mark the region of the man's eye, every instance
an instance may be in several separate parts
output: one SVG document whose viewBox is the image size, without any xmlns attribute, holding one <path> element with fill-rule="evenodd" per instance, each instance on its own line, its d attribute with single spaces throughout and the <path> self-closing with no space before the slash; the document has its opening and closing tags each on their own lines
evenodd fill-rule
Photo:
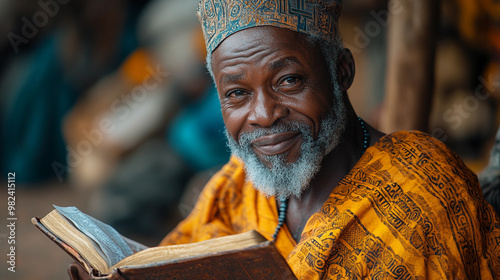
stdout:
<svg viewBox="0 0 500 280">
<path fill-rule="evenodd" d="M 282 83 L 284 85 L 293 85 L 299 81 L 299 78 L 297 77 L 287 77 L 287 79 L 286 77 Z"/>
<path fill-rule="evenodd" d="M 237 89 L 236 90 L 232 90 L 228 92 L 227 91 L 226 97 L 239 97 L 244 95 L 245 93 L 245 91 Z"/>
<path fill-rule="evenodd" d="M 282 79 L 278 87 L 278 88 L 282 88 L 280 89 L 288 91 L 291 90 L 299 90 L 303 84 L 303 79 L 302 81 L 301 77 L 295 76 L 289 76 Z"/>
</svg>

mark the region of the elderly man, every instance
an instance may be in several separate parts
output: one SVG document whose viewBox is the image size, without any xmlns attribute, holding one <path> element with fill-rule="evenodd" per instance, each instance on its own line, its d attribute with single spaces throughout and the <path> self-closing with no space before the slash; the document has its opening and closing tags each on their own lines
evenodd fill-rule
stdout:
<svg viewBox="0 0 500 280">
<path fill-rule="evenodd" d="M 277 247 L 300 279 L 330 279 L 338 276 L 350 278 L 364 277 L 409 279 L 418 277 L 462 279 L 500 277 L 498 239 L 500 235 L 497 216 L 483 198 L 475 176 L 452 151 L 436 139 L 420 132 L 400 132 L 384 136 L 357 117 L 347 97 L 354 75 L 354 64 L 351 53 L 342 47 L 337 25 L 341 10 L 341 1 L 206 1 L 201 2 L 198 12 L 204 31 L 208 54 L 207 65 L 217 87 L 228 140 L 233 156 L 228 164 L 208 183 L 191 215 L 163 240 L 162 245 L 192 242 L 255 229 L 270 239 L 275 237 Z"/>
<path fill-rule="evenodd" d="M 203 27 L 208 53 L 207 66 L 216 83 L 230 148 L 233 154 L 228 164 L 207 184 L 191 214 L 166 237 L 160 245 L 194 242 L 255 229 L 268 239 L 272 239 L 299 279 L 358 279 L 367 277 L 381 279 L 471 279 L 500 277 L 500 221 L 489 204 L 484 201 L 476 177 L 451 150 L 439 141 L 426 134 L 418 132 L 400 132 L 385 136 L 357 117 L 346 95 L 354 76 L 354 62 L 349 50 L 342 48 L 337 26 L 341 10 L 341 1 L 250 1 L 202 0 L 198 14 Z"/>
</svg>

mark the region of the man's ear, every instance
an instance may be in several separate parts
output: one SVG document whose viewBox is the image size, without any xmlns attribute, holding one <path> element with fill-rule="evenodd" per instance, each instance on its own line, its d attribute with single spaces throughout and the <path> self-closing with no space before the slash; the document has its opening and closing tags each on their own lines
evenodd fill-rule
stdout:
<svg viewBox="0 0 500 280">
<path fill-rule="evenodd" d="M 352 85 L 355 74 L 355 66 L 354 59 L 350 50 L 345 47 L 340 53 L 337 59 L 337 78 L 343 92 L 346 92 Z"/>
</svg>

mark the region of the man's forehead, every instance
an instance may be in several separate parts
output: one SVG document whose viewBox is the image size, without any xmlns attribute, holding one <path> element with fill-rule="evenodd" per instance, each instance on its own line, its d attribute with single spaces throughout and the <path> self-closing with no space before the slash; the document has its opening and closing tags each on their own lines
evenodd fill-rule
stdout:
<svg viewBox="0 0 500 280">
<path fill-rule="evenodd" d="M 218 46 L 212 55 L 212 66 L 215 71 L 234 76 L 226 81 L 235 81 L 236 75 L 242 74 L 236 71 L 241 70 L 241 66 L 259 65 L 269 70 L 277 70 L 292 65 L 296 65 L 301 66 L 308 61 L 310 56 L 316 51 L 308 41 L 303 38 L 303 34 L 281 28 L 267 27 L 256 27 L 240 31 L 230 36 Z"/>
<path fill-rule="evenodd" d="M 228 50 L 232 52 L 244 52 L 250 49 L 259 49 L 259 47 L 268 49 L 274 47 L 278 48 L 281 50 L 288 49 L 292 49 L 298 45 L 306 42 L 304 34 L 301 34 L 297 32 L 282 28 L 271 26 L 261 26 L 257 27 L 254 27 L 242 30 L 230 35 L 222 41 L 214 51 L 219 49 L 223 49 L 222 53 Z"/>
</svg>

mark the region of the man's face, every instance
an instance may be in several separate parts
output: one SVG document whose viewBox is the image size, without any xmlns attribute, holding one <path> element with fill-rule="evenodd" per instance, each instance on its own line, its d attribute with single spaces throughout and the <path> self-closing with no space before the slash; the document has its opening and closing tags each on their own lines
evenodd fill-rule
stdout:
<svg viewBox="0 0 500 280">
<path fill-rule="evenodd" d="M 235 33 L 222 42 L 212 55 L 213 72 L 219 95 L 222 114 L 227 130 L 230 147 L 235 154 L 243 159 L 251 179 L 257 187 L 270 195 L 299 195 L 303 188 L 319 169 L 321 161 L 326 152 L 331 151 L 330 143 L 337 143 L 343 130 L 343 104 L 335 95 L 327 65 L 319 50 L 315 49 L 299 33 L 275 27 L 259 27 L 248 29 Z M 287 178 L 277 179 L 272 177 L 289 177 L 295 174 L 287 174 L 290 170 L 302 178 L 295 178 L 301 182 L 293 190 L 285 191 L 275 190 L 291 183 Z M 262 180 L 257 177 L 270 177 Z"/>
</svg>

